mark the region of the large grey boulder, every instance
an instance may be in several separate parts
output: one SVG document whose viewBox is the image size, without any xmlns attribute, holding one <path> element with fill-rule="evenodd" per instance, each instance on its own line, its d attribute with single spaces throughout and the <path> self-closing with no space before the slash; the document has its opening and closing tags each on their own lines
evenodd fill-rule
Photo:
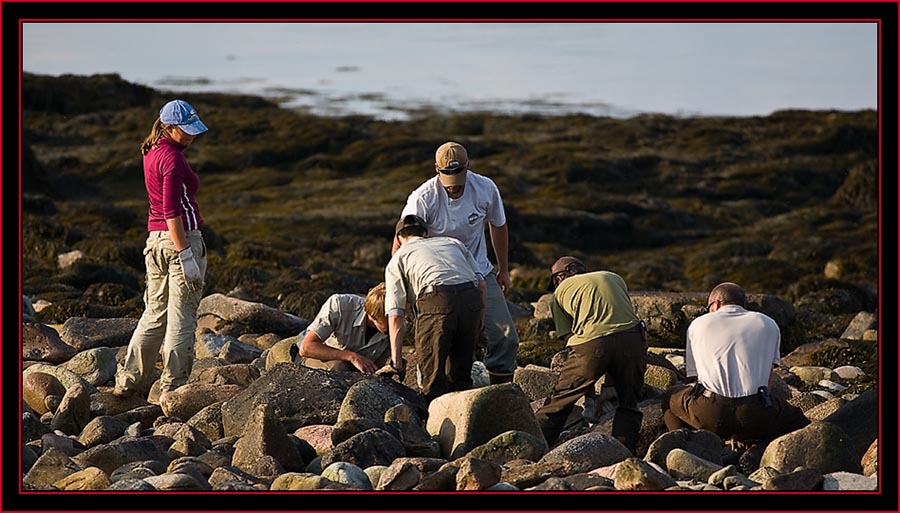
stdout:
<svg viewBox="0 0 900 513">
<path fill-rule="evenodd" d="M 129 425 L 121 420 L 114 417 L 104 415 L 91 419 L 79 435 L 79 442 L 88 448 L 111 442 L 121 437 L 125 432 Z"/>
<path fill-rule="evenodd" d="M 878 435 L 878 401 L 876 389 L 870 389 L 842 406 L 836 411 L 828 416 L 823 420 L 841 428 L 849 436 L 849 446 L 851 457 L 859 462 Z"/>
<path fill-rule="evenodd" d="M 669 453 L 674 449 L 681 449 L 698 457 L 716 464 L 722 465 L 722 458 L 723 442 L 717 434 L 707 430 L 678 429 L 664 433 L 651 443 L 644 458 L 647 461 L 655 463 L 663 469 L 667 471 L 666 460 Z"/>
<path fill-rule="evenodd" d="M 283 337 L 287 337 L 295 335 L 304 329 L 308 324 L 306 320 L 263 304 L 243 300 L 216 293 L 205 297 L 200 302 L 197 313 L 200 318 L 210 316 L 218 320 L 221 325 L 239 325 L 239 329 L 231 329 L 231 333 L 273 333 Z"/>
<path fill-rule="evenodd" d="M 666 468 L 669 474 L 678 479 L 686 480 L 689 479 L 695 479 L 703 482 L 707 482 L 713 474 L 722 469 L 722 465 L 702 458 L 684 450 L 679 448 L 674 448 L 668 454 L 666 458 Z"/>
<path fill-rule="evenodd" d="M 187 424 L 195 428 L 201 432 L 210 440 L 218 440 L 225 437 L 224 432 L 221 409 L 223 402 L 215 402 L 205 407 L 192 416 L 187 420 Z"/>
<path fill-rule="evenodd" d="M 553 371 L 548 368 L 530 364 L 524 367 L 520 367 L 515 370 L 513 382 L 519 386 L 528 397 L 529 401 L 533 401 L 545 398 L 551 395 L 559 378 L 559 373 Z"/>
<path fill-rule="evenodd" d="M 441 451 L 439 444 L 426 430 L 423 423 L 412 407 L 404 403 L 393 406 L 384 413 L 384 420 L 389 432 L 393 429 L 399 434 L 398 438 L 404 447 L 406 454 L 411 457 L 434 458 L 440 457 Z"/>
<path fill-rule="evenodd" d="M 332 481 L 350 486 L 362 490 L 373 490 L 374 488 L 368 476 L 363 469 L 351 463 L 339 461 L 331 464 L 323 470 L 321 476 Z"/>
<path fill-rule="evenodd" d="M 155 428 L 154 434 L 164 436 L 171 438 L 176 442 L 181 441 L 187 441 L 200 447 L 205 451 L 211 449 L 212 445 L 208 437 L 200 431 L 184 422 L 167 422 L 164 424 L 160 425 Z"/>
<path fill-rule="evenodd" d="M 547 453 L 537 462 L 541 464 L 548 464 L 567 469 L 569 474 L 584 472 L 597 468 L 612 465 L 633 456 L 631 452 L 620 442 L 611 436 L 592 432 L 564 442 Z"/>
<path fill-rule="evenodd" d="M 85 446 L 73 437 L 65 436 L 52 432 L 41 436 L 40 451 L 45 452 L 51 448 L 60 450 L 70 457 L 77 455 L 85 450 Z"/>
<path fill-rule="evenodd" d="M 364 375 L 357 373 L 338 373 L 298 366 L 291 363 L 279 363 L 247 387 L 224 402 L 221 410 L 225 436 L 240 436 L 243 432 L 244 425 L 257 404 L 271 404 L 274 412 L 287 430 L 292 432 L 302 426 L 314 424 L 335 424 L 342 402 L 354 380 L 362 379 Z"/>
<path fill-rule="evenodd" d="M 496 436 L 487 442 L 471 450 L 467 455 L 471 457 L 493 462 L 501 465 L 513 460 L 523 460 L 538 461 L 548 452 L 549 448 L 545 439 L 522 431 L 510 430 Z"/>
<path fill-rule="evenodd" d="M 153 426 L 155 420 L 162 415 L 162 409 L 158 406 L 146 403 L 140 405 L 123 412 L 111 415 L 129 425 L 136 423 L 140 423 L 140 429 L 147 429 Z"/>
<path fill-rule="evenodd" d="M 127 346 L 138 323 L 138 319 L 130 318 L 99 318 L 71 317 L 65 321 L 60 331 L 60 336 L 64 342 L 73 347 L 79 352 L 89 349 L 102 346 L 111 347 Z"/>
<path fill-rule="evenodd" d="M 127 463 L 150 460 L 162 461 L 168 464 L 170 459 L 164 450 L 150 438 L 145 438 L 132 439 L 122 438 L 107 444 L 98 445 L 85 451 L 73 457 L 73 461 L 83 467 L 95 465 L 108 474 Z"/>
<path fill-rule="evenodd" d="M 228 384 L 222 385 L 216 385 L 201 383 L 188 383 L 165 394 L 160 403 L 163 413 L 167 416 L 179 418 L 186 421 L 207 406 L 214 403 L 226 401 L 234 396 L 242 390 L 241 386 Z"/>
<path fill-rule="evenodd" d="M 404 400 L 385 384 L 377 379 L 363 379 L 351 385 L 341 404 L 336 423 L 353 419 L 368 419 L 378 421 L 383 421 L 387 411 L 393 407 L 404 404 Z"/>
<path fill-rule="evenodd" d="M 114 351 L 107 347 L 96 347 L 79 352 L 66 362 L 60 365 L 60 367 L 71 371 L 85 380 L 95 386 L 101 385 L 106 383 L 116 374 L 116 355 Z"/>
<path fill-rule="evenodd" d="M 23 478 L 23 483 L 34 485 L 50 485 L 83 469 L 85 465 L 82 465 L 70 458 L 62 451 L 51 448 L 41 454 L 31 468 Z"/>
<path fill-rule="evenodd" d="M 67 390 L 60 403 L 52 420 L 50 425 L 52 429 L 61 431 L 69 435 L 77 435 L 81 432 L 91 419 L 90 398 L 90 394 L 84 387 L 79 384 L 75 384 Z"/>
<path fill-rule="evenodd" d="M 328 452 L 322 456 L 321 465 L 324 469 L 337 461 L 343 461 L 351 463 L 363 469 L 375 465 L 389 466 L 396 459 L 407 455 L 401 442 L 384 430 L 373 428 L 357 434 L 335 446 Z"/>
<path fill-rule="evenodd" d="M 44 324 L 32 322 L 24 322 L 22 326 L 22 360 L 44 361 L 53 364 L 59 364 L 68 360 L 77 352 L 75 348 L 65 343 L 56 330 Z"/>
<path fill-rule="evenodd" d="M 812 357 L 814 354 L 822 350 L 832 348 L 845 348 L 850 347 L 849 341 L 830 338 L 824 339 L 806 343 L 798 346 L 789 353 L 781 358 L 781 366 L 785 368 L 796 367 L 815 366 L 815 361 Z"/>
<path fill-rule="evenodd" d="M 768 444 L 759 463 L 759 467 L 771 467 L 780 472 L 790 472 L 799 467 L 815 469 L 821 473 L 844 471 L 857 473 L 861 471 L 859 458 L 854 458 L 851 451 L 851 440 L 841 428 L 834 424 L 822 421 L 814 421 L 808 426 L 777 438 Z"/>
<path fill-rule="evenodd" d="M 259 477 L 273 477 L 260 472 L 258 462 L 269 457 L 277 462 L 279 466 L 288 471 L 301 471 L 305 469 L 306 465 L 296 447 L 289 437 L 284 427 L 275 414 L 271 405 L 265 404 L 257 404 L 251 414 L 240 438 L 235 444 L 231 463 L 237 468 Z"/>
<path fill-rule="evenodd" d="M 228 364 L 246 364 L 251 362 L 262 354 L 262 350 L 257 347 L 241 342 L 236 338 L 230 335 L 216 333 L 206 328 L 201 328 L 198 332 L 194 349 L 196 358 L 200 359 L 209 358 L 217 358 Z"/>
<path fill-rule="evenodd" d="M 58 403 L 66 392 L 65 388 L 56 377 L 50 374 L 39 372 L 33 372 L 23 376 L 22 387 L 23 400 L 38 414 L 42 415 L 51 410 L 50 406 L 54 403 Z M 48 396 L 56 397 L 55 399 L 48 402 Z"/>
<path fill-rule="evenodd" d="M 543 438 L 539 425 L 530 405 L 528 398 L 518 386 L 512 383 L 492 385 L 476 389 L 445 394 L 434 399 L 429 406 L 426 426 L 427 432 L 437 439 L 444 457 L 451 460 L 462 456 L 476 447 L 507 431 L 513 430 L 520 431 Z"/>
<path fill-rule="evenodd" d="M 93 394 L 97 392 L 97 388 L 80 376 L 71 371 L 56 365 L 40 364 L 35 364 L 29 366 L 23 370 L 23 380 L 30 374 L 36 372 L 50 374 L 57 378 L 59 381 L 67 390 L 77 384 L 83 387 L 89 394 Z"/>
</svg>

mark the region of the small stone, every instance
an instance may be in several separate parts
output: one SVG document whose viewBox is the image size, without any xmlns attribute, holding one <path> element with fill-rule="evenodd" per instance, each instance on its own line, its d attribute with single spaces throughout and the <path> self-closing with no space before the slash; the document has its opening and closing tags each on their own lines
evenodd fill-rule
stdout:
<svg viewBox="0 0 900 513">
<path fill-rule="evenodd" d="M 830 380 L 824 379 L 818 382 L 818 386 L 823 387 L 833 392 L 841 392 L 847 389 L 847 387 Z"/>
</svg>

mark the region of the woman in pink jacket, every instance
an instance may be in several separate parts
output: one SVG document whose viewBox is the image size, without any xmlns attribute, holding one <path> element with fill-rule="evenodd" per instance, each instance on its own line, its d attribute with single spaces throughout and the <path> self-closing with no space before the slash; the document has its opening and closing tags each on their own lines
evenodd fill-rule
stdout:
<svg viewBox="0 0 900 513">
<path fill-rule="evenodd" d="M 164 395 L 186 383 L 193 363 L 193 347 L 197 318 L 197 310 L 202 293 L 206 268 L 206 249 L 201 233 L 202 220 L 196 200 L 199 178 L 187 161 L 183 153 L 199 135 L 208 131 L 194 108 L 185 101 L 176 99 L 163 105 L 148 137 L 141 144 L 145 185 L 149 200 L 148 221 L 149 234 L 144 251 L 146 271 L 145 309 L 128 346 L 124 366 L 119 368 L 115 380 L 114 396 L 126 397 L 138 392 L 145 393 L 162 345 L 163 368 L 160 380 L 161 404 Z"/>
</svg>

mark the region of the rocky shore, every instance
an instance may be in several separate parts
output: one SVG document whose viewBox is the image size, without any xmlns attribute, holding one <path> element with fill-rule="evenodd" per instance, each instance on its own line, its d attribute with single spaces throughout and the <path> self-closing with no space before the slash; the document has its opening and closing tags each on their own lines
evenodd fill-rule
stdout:
<svg viewBox="0 0 900 513">
<path fill-rule="evenodd" d="M 729 444 L 705 430 L 666 432 L 661 416 L 659 396 L 666 387 L 683 381 L 683 350 L 653 347 L 640 408 L 644 413 L 640 445 L 634 455 L 610 435 L 615 396 L 600 395 L 600 402 L 575 408 L 568 429 L 553 448 L 545 443 L 533 413 L 554 386 L 565 351 L 556 352 L 548 367 L 531 364 L 517 369 L 512 385 L 490 385 L 481 364 L 474 365 L 475 390 L 446 394 L 426 406 L 411 375 L 405 383 L 358 373 L 332 373 L 295 366 L 289 359 L 289 335 L 303 328 L 307 321 L 261 304 L 213 293 L 202 301 L 195 350 L 196 361 L 189 382 L 159 403 L 158 383 L 143 396 L 121 399 L 111 395 L 112 379 L 137 320 L 73 318 L 56 327 L 29 321 L 23 324 L 23 486 L 25 490 L 379 490 L 402 491 L 526 490 L 672 490 L 877 490 L 877 393 L 873 387 L 859 394 L 849 390 L 871 383 L 864 370 L 838 358 L 823 366 L 821 355 L 873 351 L 877 343 L 874 315 L 860 312 L 841 337 L 799 347 L 784 357 L 775 389 L 804 411 L 813 424 L 750 451 Z M 656 327 L 666 325 L 696 309 L 695 297 L 643 294 L 632 297 L 656 337 Z M 547 322 L 543 299 L 528 320 Z M 772 305 L 771 297 L 754 297 L 754 305 Z M 779 312 L 764 306 L 760 309 L 774 316 Z M 407 347 L 407 357 L 415 363 L 415 354 Z M 654 310 L 680 313 L 656 315 Z"/>
<path fill-rule="evenodd" d="M 195 362 L 189 383 L 159 403 L 158 384 L 128 400 L 112 396 L 112 378 L 140 316 L 146 207 L 137 149 L 157 107 L 174 95 L 130 84 L 113 75 L 44 77 L 23 76 L 23 266 L 21 468 L 23 492 L 64 491 L 544 491 L 733 491 L 737 492 L 878 490 L 879 407 L 877 122 L 874 112 L 780 112 L 764 118 L 683 119 L 654 115 L 625 120 L 571 116 L 450 115 L 393 124 L 357 117 L 328 119 L 287 111 L 259 98 L 206 94 L 190 98 L 212 130 L 192 146 L 190 160 L 201 176 L 200 198 L 210 266 L 195 339 Z M 473 156 L 473 169 L 497 180 L 510 218 L 512 286 L 508 301 L 522 340 L 514 383 L 490 386 L 480 362 L 472 367 L 477 388 L 423 403 L 411 372 L 404 382 L 354 373 L 328 373 L 291 364 L 286 339 L 302 330 L 330 293 L 363 292 L 382 279 L 393 222 L 408 192 L 427 177 L 432 150 L 446 139 L 464 140 Z M 703 430 L 666 432 L 658 400 L 664 388 L 683 381 L 684 331 L 701 314 L 708 289 L 728 279 L 751 291 L 749 307 L 773 317 L 782 329 L 782 364 L 775 389 L 810 418 L 811 425 L 749 451 Z M 608 268 L 625 276 L 639 316 L 648 323 L 651 350 L 641 405 L 644 416 L 639 447 L 634 455 L 610 436 L 615 397 L 598 386 L 599 402 L 577 407 L 562 438 L 550 448 L 540 434 L 533 412 L 551 392 L 567 352 L 554 338 L 544 291 L 549 264 L 562 254 L 575 254 L 593 268 Z"/>
</svg>

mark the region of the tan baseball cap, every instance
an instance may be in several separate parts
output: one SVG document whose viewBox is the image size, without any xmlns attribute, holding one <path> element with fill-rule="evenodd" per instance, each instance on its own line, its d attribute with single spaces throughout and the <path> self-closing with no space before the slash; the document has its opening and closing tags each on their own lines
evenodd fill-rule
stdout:
<svg viewBox="0 0 900 513">
<path fill-rule="evenodd" d="M 443 144 L 436 150 L 435 159 L 436 168 L 442 185 L 446 187 L 459 186 L 466 184 L 469 160 L 466 149 L 460 144 L 456 142 L 451 141 Z"/>
</svg>

